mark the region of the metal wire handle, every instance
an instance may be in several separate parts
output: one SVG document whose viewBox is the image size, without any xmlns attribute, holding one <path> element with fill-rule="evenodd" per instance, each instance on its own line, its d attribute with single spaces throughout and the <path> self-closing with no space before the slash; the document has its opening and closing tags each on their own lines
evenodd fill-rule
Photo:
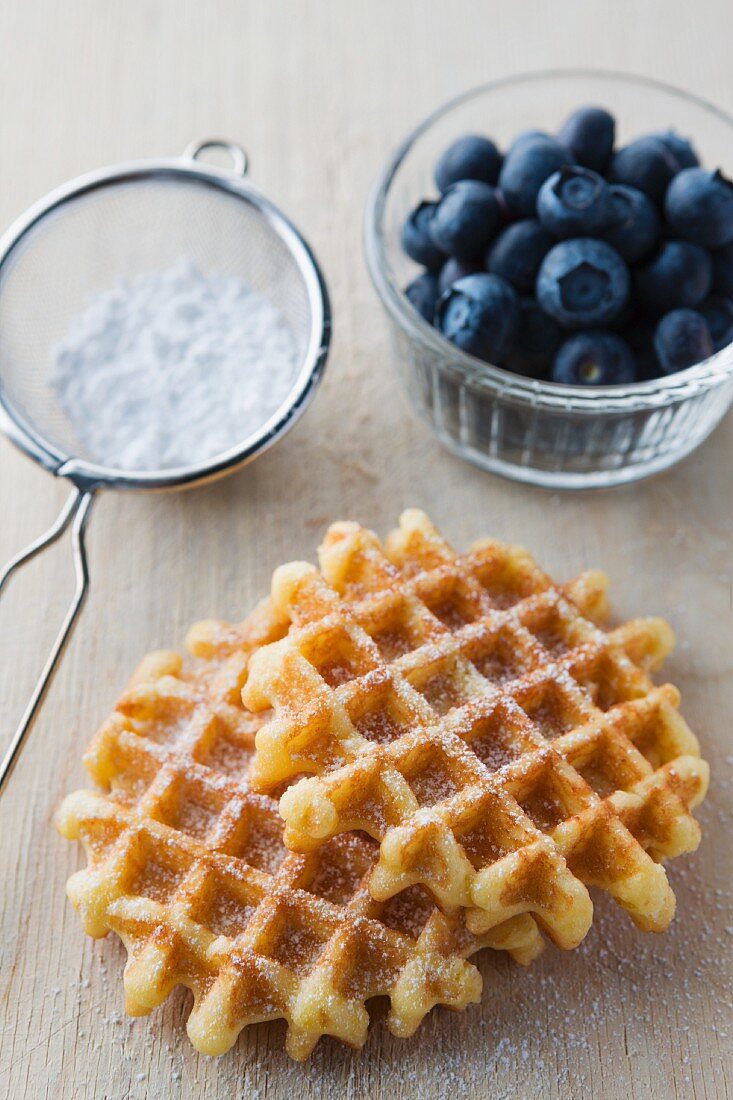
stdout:
<svg viewBox="0 0 733 1100">
<path fill-rule="evenodd" d="M 0 594 L 10 578 L 17 570 L 59 539 L 72 523 L 71 533 L 73 560 L 76 581 L 74 594 L 54 643 L 0 766 L 0 793 L 13 768 L 24 740 L 34 721 L 57 666 L 62 653 L 68 641 L 88 591 L 89 575 L 85 543 L 85 530 L 94 496 L 92 489 L 85 491 L 75 487 L 70 495 L 57 519 L 47 531 L 8 561 L 0 575 Z"/>
</svg>

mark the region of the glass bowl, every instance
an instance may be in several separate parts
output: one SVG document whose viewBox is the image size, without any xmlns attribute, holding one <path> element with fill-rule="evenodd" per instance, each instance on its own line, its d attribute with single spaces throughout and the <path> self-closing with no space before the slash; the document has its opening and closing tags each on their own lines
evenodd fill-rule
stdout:
<svg viewBox="0 0 733 1100">
<path fill-rule="evenodd" d="M 472 132 L 485 133 L 504 148 L 521 130 L 539 128 L 554 132 L 571 111 L 584 104 L 604 105 L 616 115 L 619 145 L 643 134 L 672 128 L 693 140 L 704 164 L 730 173 L 733 163 L 733 118 L 699 98 L 648 79 L 607 72 L 571 70 L 543 72 L 491 82 L 459 96 L 432 113 L 402 143 L 384 167 L 371 192 L 365 215 L 365 251 L 371 276 L 392 325 L 400 373 L 416 409 L 450 450 L 486 469 L 522 481 L 554 488 L 606 487 L 644 477 L 672 465 L 698 447 L 720 421 L 733 401 L 733 344 L 726 347 L 704 362 L 667 377 L 627 385 L 587 389 L 533 380 L 483 362 L 455 348 L 418 314 L 402 291 L 419 269 L 401 250 L 400 233 L 405 217 L 421 198 L 436 194 L 432 173 L 437 156 L 458 136 Z"/>
</svg>

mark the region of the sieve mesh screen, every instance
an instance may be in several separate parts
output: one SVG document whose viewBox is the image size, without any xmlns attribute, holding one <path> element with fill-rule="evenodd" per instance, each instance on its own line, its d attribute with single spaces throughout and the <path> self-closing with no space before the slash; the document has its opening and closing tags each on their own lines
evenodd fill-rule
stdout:
<svg viewBox="0 0 733 1100">
<path fill-rule="evenodd" d="M 172 172 L 134 178 L 113 177 L 94 190 L 77 194 L 43 217 L 22 236 L 0 268 L 0 380 L 11 402 L 42 438 L 66 455 L 93 461 L 76 436 L 50 384 L 54 345 L 66 335 L 71 319 L 85 309 L 91 295 L 108 290 L 122 279 L 162 271 L 188 259 L 204 274 L 235 275 L 276 305 L 290 327 L 297 351 L 298 373 L 307 355 L 313 324 L 308 289 L 296 255 L 251 198 L 199 179 Z M 211 385 L 217 385 L 216 370 L 212 371 Z"/>
</svg>

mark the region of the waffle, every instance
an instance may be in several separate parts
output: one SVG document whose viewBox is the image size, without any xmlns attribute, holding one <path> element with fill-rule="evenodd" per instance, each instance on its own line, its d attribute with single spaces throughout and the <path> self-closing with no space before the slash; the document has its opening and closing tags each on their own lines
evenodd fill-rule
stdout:
<svg viewBox="0 0 733 1100">
<path fill-rule="evenodd" d="M 673 916 L 675 901 L 661 861 L 697 847 L 701 831 L 689 812 L 705 795 L 708 776 L 696 739 L 678 713 L 679 694 L 670 684 L 655 688 L 648 676 L 673 646 L 672 630 L 660 619 L 638 619 L 608 633 L 599 626 L 606 613 L 606 577 L 588 572 L 564 588 L 557 587 L 524 550 L 487 540 L 456 556 L 423 513 L 409 510 L 383 548 L 375 535 L 352 522 L 333 525 L 320 551 L 321 571 L 300 562 L 281 567 L 273 577 L 272 596 L 275 613 L 292 624 L 286 636 L 254 654 L 243 698 L 250 710 L 275 712 L 257 733 L 253 789 L 270 792 L 285 780 L 300 777 L 280 798 L 287 847 L 308 853 L 344 831 L 359 829 L 380 841 L 380 856 L 369 883 L 373 897 L 383 900 L 421 883 L 446 914 L 466 906 L 468 927 L 477 935 L 515 915 L 530 913 L 558 946 L 570 949 L 582 939 L 593 920 L 589 885 L 611 893 L 641 929 L 663 931 Z"/>
<path fill-rule="evenodd" d="M 57 812 L 57 826 L 64 836 L 84 842 L 89 866 L 70 877 L 67 892 L 90 936 L 116 932 L 128 950 L 124 979 L 127 1012 L 146 1015 L 180 983 L 194 992 L 187 1030 L 195 1047 L 206 1054 L 222 1054 L 249 1023 L 283 1018 L 288 1022 L 287 1051 L 295 1058 L 305 1058 L 323 1033 L 358 1047 L 365 1041 L 368 1023 L 365 1000 L 379 994 L 390 997 L 389 1028 L 399 1036 L 411 1035 L 434 1003 L 460 1009 L 480 998 L 481 976 L 465 958 L 484 945 L 506 950 L 526 964 L 541 950 L 542 940 L 534 920 L 525 916 L 484 934 L 470 934 L 463 919 L 446 918 L 418 885 L 388 901 L 374 901 L 366 887 L 378 856 L 378 843 L 364 834 L 339 835 L 309 855 L 288 854 L 282 842 L 283 826 L 275 799 L 251 792 L 248 779 L 258 720 L 242 709 L 241 692 L 252 650 L 282 635 L 283 628 L 266 604 L 241 627 L 201 623 L 189 633 L 190 657 L 164 651 L 147 657 L 88 751 L 84 761 L 103 792 L 81 790 L 69 796 Z"/>
</svg>

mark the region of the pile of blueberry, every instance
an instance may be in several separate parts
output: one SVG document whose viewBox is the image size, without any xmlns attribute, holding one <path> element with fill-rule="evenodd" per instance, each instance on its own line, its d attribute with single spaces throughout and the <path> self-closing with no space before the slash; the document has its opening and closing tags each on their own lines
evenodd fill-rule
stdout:
<svg viewBox="0 0 733 1100">
<path fill-rule="evenodd" d="M 405 290 L 412 305 L 452 343 L 477 357 L 526 376 L 575 385 L 620 384 L 649 379 L 689 367 L 733 341 L 733 183 L 717 171 L 704 170 L 691 143 L 672 131 L 643 137 L 615 150 L 615 122 L 608 110 L 585 106 L 569 117 L 555 138 L 536 130 L 519 135 L 503 156 L 488 137 L 462 136 L 443 153 L 434 169 L 440 199 L 422 202 L 407 218 L 401 238 L 405 253 L 426 269 Z"/>
</svg>

